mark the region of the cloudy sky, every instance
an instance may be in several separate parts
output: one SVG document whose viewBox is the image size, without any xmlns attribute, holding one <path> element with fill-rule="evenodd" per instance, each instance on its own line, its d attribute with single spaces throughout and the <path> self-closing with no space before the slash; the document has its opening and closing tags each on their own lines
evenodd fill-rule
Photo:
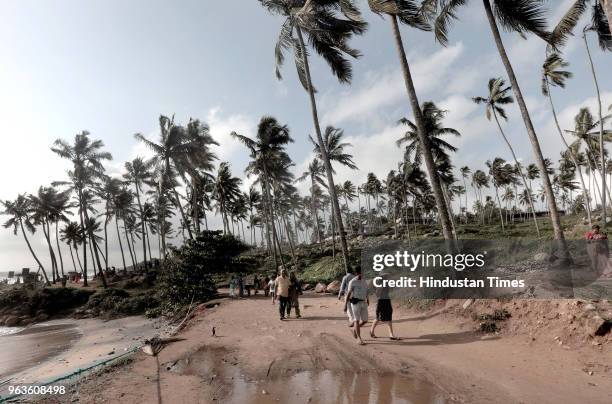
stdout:
<svg viewBox="0 0 612 404">
<path fill-rule="evenodd" d="M 102 139 L 115 160 L 107 166 L 110 173 L 120 173 L 124 162 L 146 152 L 132 137 L 137 131 L 155 139 L 159 114 L 174 114 L 180 123 L 192 117 L 206 121 L 221 146 L 216 151 L 223 160 L 230 161 L 235 174 L 242 174 L 248 156 L 244 148 L 228 137 L 231 130 L 252 136 L 261 115 L 271 115 L 289 125 L 295 141 L 288 149 L 296 164 L 296 173 L 301 172 L 313 155 L 306 135 L 313 133 L 307 96 L 297 82 L 292 64 L 286 64 L 284 81 L 279 82 L 274 75 L 273 48 L 281 20 L 268 14 L 255 0 L 202 1 L 120 0 L 47 0 L 0 0 L 0 112 L 3 152 L 0 158 L 0 199 L 14 199 L 18 193 L 34 193 L 38 187 L 64 178 L 68 166 L 48 149 L 56 138 L 72 139 L 76 133 L 88 129 L 94 138 Z M 323 124 L 344 128 L 360 171 L 338 170 L 338 179 L 362 183 L 368 171 L 382 177 L 395 168 L 403 153 L 394 144 L 404 130 L 395 124 L 400 117 L 411 116 L 388 21 L 369 13 L 363 0 L 363 11 L 370 24 L 368 32 L 351 44 L 362 51 L 363 57 L 354 62 L 354 78 L 351 86 L 339 85 L 322 62 L 315 57 L 312 68 Z M 483 110 L 470 101 L 473 96 L 486 94 L 486 81 L 491 77 L 505 77 L 479 1 L 459 13 L 460 21 L 452 29 L 448 48 L 438 45 L 431 34 L 404 28 L 402 32 L 421 101 L 432 100 L 449 112 L 445 124 L 459 130 L 463 137 L 451 141 L 460 149 L 453 163 L 482 169 L 486 160 L 498 156 L 511 159 L 494 126 L 485 119 Z M 550 116 L 547 100 L 539 93 L 540 71 L 546 45 L 539 39 L 504 34 L 505 43 L 521 84 L 546 156 L 557 162 L 561 146 Z M 553 91 L 563 128 L 571 128 L 573 117 L 581 106 L 595 107 L 595 92 L 581 36 L 571 39 L 565 53 L 574 74 L 566 89 Z M 21 236 L 15 237 L 10 230 L 0 229 L 0 272 L 34 265 Z M 504 126 L 522 162 L 533 162 L 532 154 L 515 104 L 508 108 L 509 122 Z M 610 55 L 605 55 L 591 42 L 606 107 L 612 102 L 612 76 L 603 73 L 609 68 Z M 557 20 L 570 1 L 549 1 L 551 20 Z M 41 236 L 33 236 L 33 246 L 45 263 L 49 262 Z M 111 261 L 118 266 L 118 251 L 112 250 Z"/>
</svg>

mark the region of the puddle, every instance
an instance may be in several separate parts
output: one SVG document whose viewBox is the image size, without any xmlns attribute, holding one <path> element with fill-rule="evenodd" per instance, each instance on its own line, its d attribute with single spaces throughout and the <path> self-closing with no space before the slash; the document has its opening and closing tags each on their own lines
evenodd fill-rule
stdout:
<svg viewBox="0 0 612 404">
<path fill-rule="evenodd" d="M 18 332 L 0 337 L 0 379 L 37 365 L 46 360 L 68 349 L 81 334 L 74 323 L 67 324 L 37 325 L 25 328 Z"/>
<path fill-rule="evenodd" d="M 378 403 L 382 404 L 395 403 L 441 404 L 446 402 L 441 391 L 428 382 L 417 380 L 395 373 L 353 372 L 335 372 L 327 370 L 303 371 L 283 377 L 261 380 L 250 379 L 243 373 L 237 358 L 233 353 L 221 350 L 204 349 L 195 353 L 188 358 L 166 365 L 166 370 L 180 374 L 198 376 L 208 383 L 216 382 L 223 387 L 217 390 L 219 394 L 215 398 L 220 402 L 258 404 L 275 402 L 312 403 Z"/>
</svg>

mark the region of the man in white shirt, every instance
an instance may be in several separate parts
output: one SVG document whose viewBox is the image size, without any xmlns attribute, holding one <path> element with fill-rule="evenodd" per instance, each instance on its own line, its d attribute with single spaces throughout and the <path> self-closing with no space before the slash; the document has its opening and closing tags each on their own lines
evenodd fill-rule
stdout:
<svg viewBox="0 0 612 404">
<path fill-rule="evenodd" d="M 352 272 L 352 270 L 349 270 L 342 279 L 340 289 L 338 295 L 338 300 L 340 300 L 346 295 L 348 288 L 349 282 L 356 276 Z M 353 327 L 354 320 L 352 312 L 352 308 L 348 304 L 346 312 L 348 316 L 349 322 L 349 327 Z"/>
<path fill-rule="evenodd" d="M 357 269 L 355 272 L 355 277 L 348 283 L 348 291 L 345 300 L 344 311 L 347 312 L 349 303 L 352 310 L 353 318 L 353 335 L 361 346 L 365 344 L 360 335 L 360 328 L 368 321 L 368 309 L 369 301 L 366 281 L 362 277 L 361 269 Z"/>
</svg>

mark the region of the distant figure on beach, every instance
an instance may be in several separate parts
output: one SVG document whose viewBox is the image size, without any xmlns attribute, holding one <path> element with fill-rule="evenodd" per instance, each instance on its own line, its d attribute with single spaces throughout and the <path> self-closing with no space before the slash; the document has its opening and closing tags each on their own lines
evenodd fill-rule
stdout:
<svg viewBox="0 0 612 404">
<path fill-rule="evenodd" d="M 292 306 L 295 310 L 296 318 L 301 318 L 300 308 L 299 307 L 299 295 L 303 294 L 301 284 L 297 278 L 295 272 L 291 271 L 290 275 L 289 298 L 290 302 L 287 308 L 287 317 L 290 317 L 291 310 Z"/>
<path fill-rule="evenodd" d="M 262 289 L 263 289 L 265 298 L 266 297 L 268 297 L 270 292 L 270 287 L 269 282 L 270 284 L 270 278 L 267 276 L 266 276 L 263 281 Z"/>
<path fill-rule="evenodd" d="M 392 318 L 393 310 L 390 297 L 390 289 L 387 285 L 383 287 L 376 287 L 377 304 L 376 309 L 376 318 L 373 323 L 370 330 L 370 336 L 376 339 L 375 330 L 378 324 L 382 322 L 387 323 L 389 331 L 389 336 L 391 340 L 396 340 L 400 339 L 394 336 L 392 325 Z M 382 279 L 388 279 L 388 274 L 382 274 Z"/>
<path fill-rule="evenodd" d="M 276 288 L 275 283 L 274 277 L 274 276 L 268 281 L 267 286 L 269 293 L 272 298 L 272 303 L 274 306 L 275 300 L 275 290 Z"/>
<path fill-rule="evenodd" d="M 254 295 L 257 295 L 260 284 L 259 286 L 259 279 L 255 273 L 253 280 L 253 285 Z"/>
<path fill-rule="evenodd" d="M 587 242 L 587 246 L 586 246 L 588 255 L 591 261 L 591 270 L 601 275 L 608 272 L 609 262 L 609 252 L 608 239 L 606 234 L 602 232 L 599 225 L 596 224 L 592 226 L 592 230 L 585 234 L 585 238 Z"/>
<path fill-rule="evenodd" d="M 239 274 L 237 279 L 239 296 L 241 298 L 245 297 L 244 296 L 244 280 L 242 274 Z"/>
<path fill-rule="evenodd" d="M 348 311 L 348 305 L 350 304 L 353 314 L 354 323 L 352 332 L 354 337 L 358 340 L 358 344 L 365 345 L 365 342 L 361 339 L 360 328 L 368 321 L 368 308 L 369 302 L 367 290 L 367 283 L 363 278 L 361 269 L 355 269 L 355 276 L 349 283 L 347 293 L 345 300 L 344 311 Z"/>
<path fill-rule="evenodd" d="M 233 298 L 236 296 L 236 279 L 235 275 L 232 275 L 229 282 L 229 296 Z"/>
<path fill-rule="evenodd" d="M 342 279 L 341 284 L 338 295 L 338 300 L 340 300 L 346 295 L 349 283 L 355 276 L 352 269 L 349 269 Z M 349 305 L 346 310 L 349 322 L 349 327 L 353 327 L 354 320 L 351 306 Z"/>
<path fill-rule="evenodd" d="M 277 277 L 275 281 L 275 297 L 277 297 L 279 301 L 279 309 L 280 319 L 283 320 L 285 319 L 285 314 L 287 310 L 289 302 L 289 291 L 290 281 L 286 269 L 282 269 L 280 276 Z"/>
</svg>

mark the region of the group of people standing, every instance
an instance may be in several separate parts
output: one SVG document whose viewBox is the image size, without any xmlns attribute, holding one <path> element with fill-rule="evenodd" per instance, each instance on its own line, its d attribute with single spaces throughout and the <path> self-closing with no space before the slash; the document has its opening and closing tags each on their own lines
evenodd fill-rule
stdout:
<svg viewBox="0 0 612 404">
<path fill-rule="evenodd" d="M 229 282 L 229 293 L 230 297 L 250 297 L 252 290 L 254 295 L 257 295 L 260 289 L 264 290 L 265 297 L 268 295 L 265 285 L 268 283 L 268 278 L 262 279 L 258 278 L 257 274 L 250 276 L 243 276 L 243 274 L 238 274 L 236 275 L 232 275 Z"/>
<path fill-rule="evenodd" d="M 354 337 L 360 345 L 365 345 L 361 335 L 361 328 L 368 322 L 368 309 L 369 303 L 367 282 L 363 277 L 361 269 L 358 269 L 353 272 L 350 271 L 343 277 L 338 295 L 339 300 L 344 299 L 344 310 L 347 314 L 350 327 Z M 393 310 L 390 298 L 390 292 L 389 287 L 376 287 L 377 304 L 376 309 L 376 318 L 372 324 L 370 331 L 370 338 L 376 338 L 375 330 L 379 323 L 387 323 L 389 331 L 389 338 L 392 340 L 399 340 L 393 333 L 392 320 Z M 383 279 L 388 275 L 383 274 Z"/>
<path fill-rule="evenodd" d="M 272 303 L 273 305 L 278 298 L 279 304 L 279 309 L 280 321 L 290 317 L 292 307 L 293 308 L 297 318 L 301 318 L 299 303 L 299 296 L 303 293 L 301 283 L 297 278 L 294 271 L 289 274 L 287 270 L 283 268 L 280 273 L 274 281 L 270 281 L 269 285 L 272 296 Z"/>
</svg>

